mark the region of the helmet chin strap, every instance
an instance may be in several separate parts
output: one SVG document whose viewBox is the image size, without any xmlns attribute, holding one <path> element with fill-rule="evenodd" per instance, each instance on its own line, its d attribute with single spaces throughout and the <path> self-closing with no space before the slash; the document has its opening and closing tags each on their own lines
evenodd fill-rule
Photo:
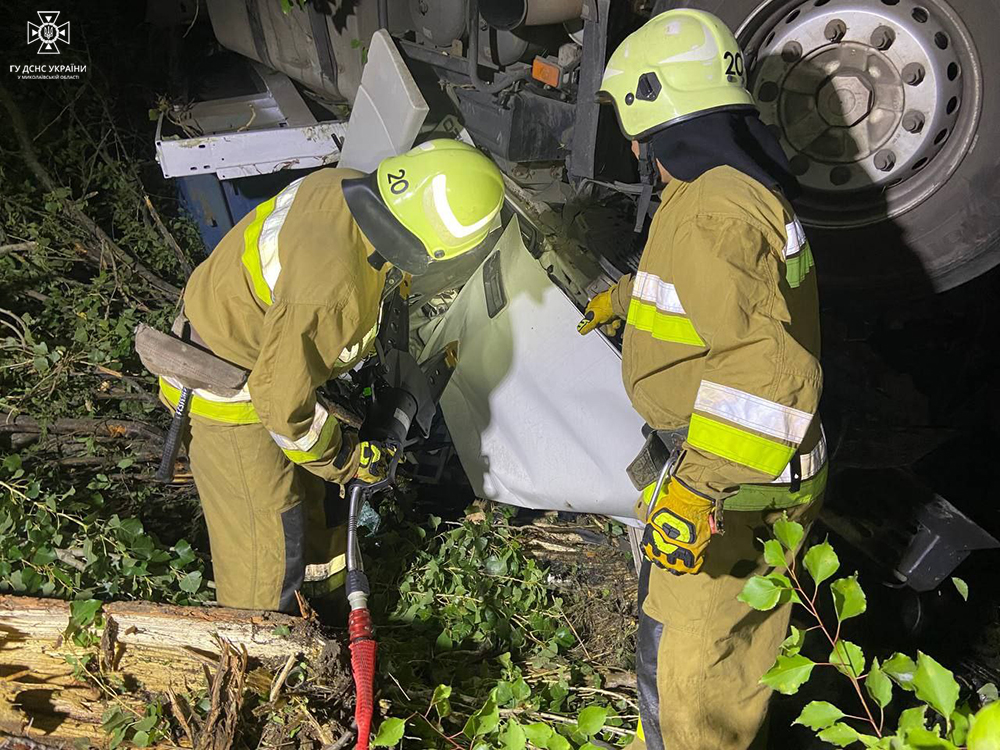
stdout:
<svg viewBox="0 0 1000 750">
<path fill-rule="evenodd" d="M 641 233 L 644 225 L 652 195 L 653 190 L 657 183 L 658 171 L 650 142 L 647 140 L 639 142 L 639 152 L 638 161 L 640 182 L 642 189 L 638 199 L 636 221 L 634 232 Z"/>
</svg>

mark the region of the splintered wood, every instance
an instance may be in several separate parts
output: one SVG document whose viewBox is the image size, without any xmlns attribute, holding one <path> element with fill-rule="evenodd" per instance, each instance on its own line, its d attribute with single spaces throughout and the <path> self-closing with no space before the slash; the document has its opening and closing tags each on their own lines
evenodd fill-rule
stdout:
<svg viewBox="0 0 1000 750">
<path fill-rule="evenodd" d="M 326 644 L 307 621 L 273 613 L 214 608 L 161 606 L 147 603 L 110 603 L 102 609 L 105 625 L 100 643 L 88 651 L 77 646 L 65 635 L 71 614 L 67 602 L 0 595 L 0 743 L 4 734 L 27 737 L 49 745 L 72 747 L 83 738 L 95 747 L 105 747 L 109 740 L 101 728 L 102 716 L 112 704 L 142 713 L 146 703 L 155 694 L 176 712 L 180 696 L 207 690 L 214 702 L 207 733 L 180 739 L 178 744 L 189 748 L 194 740 L 201 748 L 221 748 L 231 735 L 244 684 L 253 678 L 252 670 L 261 667 L 272 675 L 280 672 L 292 656 L 318 660 Z M 77 658 L 94 653 L 90 669 L 118 677 L 128 688 L 125 695 L 110 695 L 87 679 L 79 679 L 66 657 Z M 266 692 L 271 677 L 261 687 Z"/>
</svg>

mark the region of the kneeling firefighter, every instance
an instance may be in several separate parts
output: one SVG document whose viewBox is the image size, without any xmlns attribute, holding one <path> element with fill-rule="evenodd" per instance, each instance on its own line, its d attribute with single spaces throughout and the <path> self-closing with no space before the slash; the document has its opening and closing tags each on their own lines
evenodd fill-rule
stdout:
<svg viewBox="0 0 1000 750">
<path fill-rule="evenodd" d="M 478 246 L 496 223 L 505 192 L 498 167 L 476 149 L 454 140 L 433 140 L 383 162 L 369 175 L 348 169 L 325 168 L 297 180 L 241 220 L 195 270 L 184 291 L 182 316 L 173 331 L 199 350 L 242 369 L 247 375 L 241 388 L 195 387 L 190 397 L 190 463 L 209 531 L 218 601 L 224 606 L 294 611 L 297 591 L 305 580 L 328 579 L 344 570 L 345 537 L 329 527 L 325 513 L 326 482 L 344 485 L 355 476 L 374 482 L 387 463 L 376 445 L 362 443 L 332 415 L 315 389 L 358 364 L 370 352 L 378 328 L 381 303 L 391 268 L 418 275 L 433 262 L 454 258 Z M 158 372 L 162 399 L 175 408 L 183 389 L 197 386 L 168 372 Z"/>
<path fill-rule="evenodd" d="M 603 79 L 601 96 L 614 105 L 622 131 L 631 141 L 642 173 L 665 184 L 637 271 L 591 301 L 579 328 L 582 334 L 618 318 L 625 319 L 622 355 L 624 384 L 634 406 L 654 433 L 629 473 L 641 493 L 636 512 L 643 523 L 637 665 L 641 724 L 633 748 L 700 750 L 747 750 L 762 733 L 769 693 L 758 681 L 771 665 L 787 630 L 790 604 L 767 613 L 754 612 L 736 599 L 748 577 L 767 570 L 758 541 L 784 512 L 807 525 L 817 513 L 826 478 L 826 448 L 817 411 L 822 385 L 816 278 L 809 244 L 788 200 L 798 189 L 779 144 L 762 124 L 745 83 L 743 58 L 733 34 L 717 17 L 695 10 L 672 10 L 658 15 L 624 40 L 610 58 Z M 639 210 L 645 219 L 648 190 Z"/>
</svg>

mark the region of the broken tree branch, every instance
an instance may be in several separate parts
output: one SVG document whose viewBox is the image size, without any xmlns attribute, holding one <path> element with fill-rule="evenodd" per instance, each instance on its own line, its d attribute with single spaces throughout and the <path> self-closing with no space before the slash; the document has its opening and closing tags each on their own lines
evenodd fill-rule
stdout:
<svg viewBox="0 0 1000 750">
<path fill-rule="evenodd" d="M 163 237 L 167 244 L 171 249 L 180 264 L 185 276 L 191 276 L 193 269 L 184 252 L 162 220 L 152 203 L 148 195 L 143 195 L 144 203 L 156 227 Z"/>
<path fill-rule="evenodd" d="M 0 257 L 13 252 L 20 252 L 32 249 L 36 247 L 38 243 L 31 241 L 26 242 L 14 243 L 0 246 Z"/>
<path fill-rule="evenodd" d="M 164 438 L 163 431 L 151 425 L 127 420 L 96 418 L 58 419 L 46 425 L 41 424 L 29 415 L 0 411 L 0 433 L 38 433 L 47 432 L 51 434 L 85 434 L 108 437 L 118 437 L 143 438 L 162 442 Z"/>
<path fill-rule="evenodd" d="M 180 289 L 161 278 L 144 264 L 125 251 L 97 224 L 72 201 L 66 201 L 65 211 L 94 238 L 100 246 L 100 250 L 88 247 L 86 252 L 88 259 L 100 266 L 104 262 L 103 252 L 105 248 L 115 257 L 144 279 L 165 298 L 175 300 L 180 297 Z M 0 84 L 0 103 L 8 113 L 11 126 L 20 147 L 21 157 L 27 167 L 35 176 L 46 191 L 53 192 L 59 188 L 49 173 L 39 160 L 20 110 L 5 87 Z"/>
</svg>

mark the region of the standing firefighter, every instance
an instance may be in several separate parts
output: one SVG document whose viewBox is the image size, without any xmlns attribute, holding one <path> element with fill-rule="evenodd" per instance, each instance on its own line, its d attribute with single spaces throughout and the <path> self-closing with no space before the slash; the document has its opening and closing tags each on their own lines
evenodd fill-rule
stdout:
<svg viewBox="0 0 1000 750">
<path fill-rule="evenodd" d="M 682 750 L 747 750 L 762 729 L 769 693 L 758 681 L 772 662 L 789 624 L 788 605 L 765 614 L 752 611 L 736 599 L 748 577 L 767 570 L 757 540 L 783 512 L 807 524 L 816 514 L 826 478 L 826 450 L 817 411 L 822 385 L 816 281 L 809 243 L 787 199 L 797 188 L 781 149 L 760 121 L 745 83 L 743 59 L 733 34 L 714 15 L 690 10 L 672 10 L 657 16 L 624 40 L 609 60 L 600 92 L 612 104 L 645 174 L 665 183 L 638 270 L 592 300 L 580 328 L 582 334 L 617 317 L 625 319 L 622 377 L 634 407 L 674 448 L 670 472 L 652 472 L 664 481 L 648 483 L 636 507 L 644 524 L 637 664 L 641 722 L 635 748 Z"/>
<path fill-rule="evenodd" d="M 329 529 L 324 509 L 325 482 L 344 484 L 356 475 L 373 482 L 384 467 L 378 447 L 361 443 L 331 415 L 315 389 L 353 367 L 371 351 L 387 277 L 392 266 L 417 275 L 432 262 L 452 258 L 476 247 L 493 227 L 504 197 L 502 178 L 494 163 L 473 148 L 457 141 L 439 140 L 422 144 L 404 155 L 387 158 L 369 176 L 350 169 L 322 169 L 296 181 L 241 220 L 193 273 L 184 293 L 185 339 L 248 372 L 244 388 L 232 396 L 207 388 L 195 389 L 191 400 L 191 466 L 209 530 L 218 602 L 231 607 L 293 611 L 302 581 L 326 579 L 344 570 L 344 535 Z M 161 373 L 161 397 L 173 407 L 186 383 Z"/>
</svg>

